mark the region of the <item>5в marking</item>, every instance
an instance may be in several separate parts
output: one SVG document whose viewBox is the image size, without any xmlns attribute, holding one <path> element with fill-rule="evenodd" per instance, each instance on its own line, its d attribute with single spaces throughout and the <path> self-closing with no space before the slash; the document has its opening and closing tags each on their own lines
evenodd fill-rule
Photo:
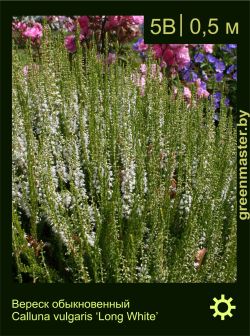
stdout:
<svg viewBox="0 0 250 336">
<path fill-rule="evenodd" d="M 220 24 L 219 18 L 207 18 L 206 22 L 202 22 L 199 18 L 194 17 L 187 20 L 184 20 L 183 14 L 179 14 L 179 16 L 177 19 L 169 18 L 155 18 L 151 19 L 150 27 L 150 31 L 152 35 L 171 35 L 175 34 L 182 37 L 184 32 L 186 36 L 187 35 L 196 35 L 204 37 L 208 35 L 215 35 L 220 33 L 224 33 L 227 35 L 239 35 L 239 22 L 225 22 Z"/>
</svg>

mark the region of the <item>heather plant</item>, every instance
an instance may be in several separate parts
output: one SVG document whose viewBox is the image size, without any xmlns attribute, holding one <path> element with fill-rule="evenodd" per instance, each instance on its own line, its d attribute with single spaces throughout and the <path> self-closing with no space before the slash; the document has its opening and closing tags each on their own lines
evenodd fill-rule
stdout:
<svg viewBox="0 0 250 336">
<path fill-rule="evenodd" d="M 229 109 L 222 103 L 220 107 L 220 123 L 216 126 L 213 121 L 214 111 L 213 102 L 206 99 L 196 99 L 196 93 L 191 88 L 189 101 L 184 97 L 182 82 L 175 80 L 175 91 L 169 79 L 161 74 L 161 68 L 150 55 L 137 75 L 131 63 L 107 62 L 108 48 L 97 57 L 98 45 L 94 43 L 83 51 L 77 47 L 70 62 L 64 44 L 64 37 L 45 28 L 43 32 L 39 61 L 34 63 L 31 46 L 26 45 L 26 67 L 23 71 L 23 56 L 13 43 L 13 101 L 12 128 L 13 150 L 12 189 L 13 275 L 18 282 L 127 283 L 155 283 L 236 282 L 236 134 Z M 141 80 L 143 74 L 143 95 L 135 77 Z"/>
</svg>

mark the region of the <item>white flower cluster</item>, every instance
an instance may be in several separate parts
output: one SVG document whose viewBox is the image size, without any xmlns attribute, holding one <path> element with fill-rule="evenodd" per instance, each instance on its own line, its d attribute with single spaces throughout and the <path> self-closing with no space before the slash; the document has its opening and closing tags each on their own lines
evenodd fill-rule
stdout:
<svg viewBox="0 0 250 336">
<path fill-rule="evenodd" d="M 14 226 L 15 245 L 21 232 L 30 235 L 30 228 L 35 223 L 37 238 L 46 242 L 46 234 L 53 234 L 47 240 L 60 244 L 60 265 L 69 272 L 73 282 L 104 281 L 172 282 L 208 279 L 207 273 L 214 271 L 224 257 L 231 261 L 233 256 L 229 243 L 236 230 L 232 219 L 236 210 L 236 195 L 235 162 L 231 153 L 231 132 L 221 147 L 215 147 L 223 141 L 222 131 L 214 140 L 214 128 L 209 129 L 210 135 L 203 129 L 198 127 L 203 120 L 203 111 L 196 105 L 194 111 L 183 109 L 183 102 L 177 97 L 172 100 L 167 82 L 147 81 L 145 96 L 138 95 L 138 87 L 131 81 L 132 67 L 128 66 L 113 65 L 102 67 L 99 60 L 89 54 L 82 72 L 81 54 L 74 54 L 70 63 L 62 49 L 55 60 L 57 49 L 50 45 L 41 52 L 42 66 L 28 72 L 24 81 L 16 70 L 13 83 L 13 166 L 12 191 L 14 210 L 18 218 Z M 48 263 L 47 273 L 54 279 L 54 275 L 64 281 L 65 272 L 54 268 Z M 204 276 L 199 273 L 201 259 L 194 260 L 195 253 L 204 254 L 207 246 L 210 248 L 204 261 Z M 44 267 L 38 257 L 35 266 Z M 45 266 L 50 255 L 45 253 Z M 49 226 L 49 230 L 43 230 L 44 223 Z M 23 231 L 18 230 L 18 220 Z M 23 249 L 17 244 L 16 251 Z M 193 262 L 197 272 L 193 272 Z M 108 76 L 104 73 L 108 67 Z M 221 237 L 225 231 L 227 237 Z"/>
<path fill-rule="evenodd" d="M 206 232 L 207 231 L 203 230 L 198 244 L 198 245 L 201 250 L 204 246 L 205 247 L 206 242 L 207 238 L 206 236 Z M 207 225 L 207 222 L 204 223 Z"/>
<path fill-rule="evenodd" d="M 195 188 L 197 184 L 196 179 L 197 169 L 199 164 L 199 160 L 196 158 L 194 158 L 192 164 L 191 172 L 191 176 L 192 186 Z"/>
<path fill-rule="evenodd" d="M 13 149 L 12 159 L 14 164 L 14 166 L 17 170 L 19 168 L 24 173 L 26 172 L 27 166 L 27 143 L 23 133 L 19 133 L 13 140 L 15 146 Z"/>
<path fill-rule="evenodd" d="M 86 153 L 86 159 L 89 160 L 89 142 L 90 144 L 88 128 L 87 126 L 88 122 L 88 116 L 87 118 L 88 113 L 88 109 L 86 108 L 85 108 L 81 110 L 83 111 L 79 111 L 79 122 L 81 126 L 82 133 L 82 135 L 80 130 L 80 137 L 82 137 L 83 144 L 85 153 Z"/>
<path fill-rule="evenodd" d="M 186 216 L 188 215 L 191 209 L 192 201 L 192 196 L 190 191 L 188 190 L 186 190 L 185 193 L 182 194 L 179 206 L 179 212 L 181 216 L 181 217 Z"/>
<path fill-rule="evenodd" d="M 131 212 L 134 199 L 134 197 L 133 192 L 135 188 L 136 176 L 136 168 L 135 161 L 132 159 L 127 167 L 124 168 L 121 172 L 121 176 L 122 180 L 121 185 L 122 198 L 123 212 L 124 216 L 127 217 L 129 216 Z"/>
<path fill-rule="evenodd" d="M 112 196 L 113 190 L 113 186 L 114 178 L 111 164 L 108 161 L 107 165 L 108 173 L 108 199 L 110 200 Z"/>
<path fill-rule="evenodd" d="M 94 170 L 93 175 L 93 182 L 97 195 L 100 195 L 101 189 L 101 184 L 99 176 L 99 171 L 98 167 L 95 166 L 93 170 Z M 103 172 L 103 168 L 102 167 L 101 172 Z"/>
</svg>

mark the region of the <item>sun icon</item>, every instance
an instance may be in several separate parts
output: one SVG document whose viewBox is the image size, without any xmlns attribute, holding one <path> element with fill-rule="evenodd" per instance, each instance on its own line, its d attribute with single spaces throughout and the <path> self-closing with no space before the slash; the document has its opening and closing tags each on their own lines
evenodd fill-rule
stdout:
<svg viewBox="0 0 250 336">
<path fill-rule="evenodd" d="M 220 299 L 214 298 L 213 297 L 213 301 L 216 303 L 214 305 L 210 305 L 210 309 L 214 309 L 215 313 L 214 311 L 213 317 L 215 317 L 219 315 L 221 318 L 221 320 L 225 320 L 225 316 L 227 316 L 232 317 L 233 315 L 231 312 L 232 309 L 236 309 L 236 306 L 232 305 L 231 304 L 232 300 L 233 300 L 232 298 L 226 299 L 224 294 L 222 294 Z M 227 306 L 227 307 L 226 311 L 220 311 L 219 306 L 222 304 Z"/>
</svg>

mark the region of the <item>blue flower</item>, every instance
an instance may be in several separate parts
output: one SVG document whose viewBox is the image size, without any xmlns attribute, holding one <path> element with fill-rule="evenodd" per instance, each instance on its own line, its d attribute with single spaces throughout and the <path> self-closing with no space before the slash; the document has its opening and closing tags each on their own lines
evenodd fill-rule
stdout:
<svg viewBox="0 0 250 336">
<path fill-rule="evenodd" d="M 226 44 L 227 48 L 229 49 L 233 49 L 237 48 L 237 44 Z"/>
<path fill-rule="evenodd" d="M 213 94 L 213 101 L 215 108 L 216 109 L 220 108 L 221 94 L 220 92 L 217 92 Z"/>
<path fill-rule="evenodd" d="M 233 79 L 236 80 L 237 80 L 237 70 L 232 76 Z"/>
<path fill-rule="evenodd" d="M 223 78 L 223 73 L 219 72 L 215 74 L 215 76 L 216 82 L 221 82 Z"/>
<path fill-rule="evenodd" d="M 225 65 L 223 61 L 219 60 L 217 60 L 216 62 L 215 60 L 215 64 L 214 62 L 216 72 L 219 72 L 220 73 L 224 71 L 225 69 Z"/>
<path fill-rule="evenodd" d="M 235 69 L 235 65 L 230 65 L 232 66 L 229 66 L 226 72 L 227 74 L 231 74 Z"/>
<path fill-rule="evenodd" d="M 228 107 L 229 107 L 230 101 L 230 100 L 227 96 L 224 101 L 225 106 Z"/>
<path fill-rule="evenodd" d="M 139 45 L 143 42 L 143 38 L 139 38 L 137 42 L 134 43 L 132 47 L 134 49 L 132 50 L 139 51 Z"/>
<path fill-rule="evenodd" d="M 213 64 L 214 63 L 217 61 L 217 58 L 210 54 L 206 55 L 208 61 Z"/>
<path fill-rule="evenodd" d="M 198 75 L 193 71 L 189 70 L 186 70 L 183 75 L 183 79 L 187 82 L 194 82 L 198 79 Z"/>
<path fill-rule="evenodd" d="M 213 94 L 213 97 L 215 101 L 220 101 L 221 99 L 221 94 L 218 90 L 217 92 Z"/>
<path fill-rule="evenodd" d="M 200 87 L 204 90 L 206 90 L 207 86 L 205 82 L 203 81 L 200 82 Z"/>
<path fill-rule="evenodd" d="M 236 49 L 237 48 L 237 44 L 224 44 L 226 45 L 222 46 L 221 50 L 228 52 L 231 52 L 232 54 L 233 49 Z"/>
<path fill-rule="evenodd" d="M 202 71 L 202 75 L 203 79 L 207 81 L 208 79 L 208 77 L 205 71 Z"/>
<path fill-rule="evenodd" d="M 194 61 L 197 63 L 202 63 L 204 60 L 204 55 L 201 53 L 199 53 L 194 56 Z"/>
</svg>

